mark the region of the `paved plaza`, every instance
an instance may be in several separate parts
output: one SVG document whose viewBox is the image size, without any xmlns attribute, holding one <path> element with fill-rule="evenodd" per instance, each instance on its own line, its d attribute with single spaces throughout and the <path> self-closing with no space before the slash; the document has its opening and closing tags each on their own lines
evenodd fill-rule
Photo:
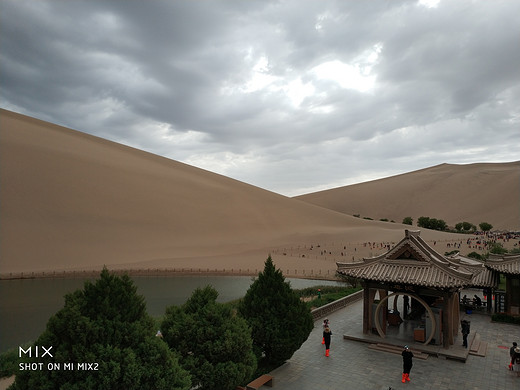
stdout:
<svg viewBox="0 0 520 390">
<path fill-rule="evenodd" d="M 465 318 L 471 320 L 471 334 L 480 333 L 482 341 L 488 342 L 486 357 L 469 355 L 465 363 L 460 361 L 430 356 L 426 360 L 414 359 L 414 364 L 410 374 L 411 382 L 401 384 L 402 357 L 396 354 L 369 349 L 369 343 L 344 339 L 343 335 L 362 329 L 362 299 L 328 316 L 333 334 L 330 352 L 330 357 L 325 357 L 325 347 L 321 344 L 322 334 L 321 320 L 315 321 L 315 327 L 308 339 L 286 364 L 271 372 L 275 379 L 274 387 L 286 390 L 330 390 L 334 389 L 373 390 L 403 389 L 462 390 L 520 390 L 520 379 L 507 369 L 509 361 L 509 348 L 514 340 L 520 343 L 520 327 L 508 324 L 491 323 L 490 316 L 483 314 L 468 315 L 461 313 L 461 319 Z M 461 348 L 462 336 L 458 335 L 452 348 Z"/>
</svg>

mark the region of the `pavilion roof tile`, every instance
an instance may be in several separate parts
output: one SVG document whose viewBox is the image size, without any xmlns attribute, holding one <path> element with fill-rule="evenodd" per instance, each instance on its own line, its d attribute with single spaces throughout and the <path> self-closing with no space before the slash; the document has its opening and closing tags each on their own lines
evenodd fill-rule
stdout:
<svg viewBox="0 0 520 390">
<path fill-rule="evenodd" d="M 486 267 L 487 267 L 501 273 L 516 275 L 520 275 L 520 255 L 516 254 L 512 255 L 509 255 L 490 255 L 489 259 L 486 262 Z"/>
</svg>

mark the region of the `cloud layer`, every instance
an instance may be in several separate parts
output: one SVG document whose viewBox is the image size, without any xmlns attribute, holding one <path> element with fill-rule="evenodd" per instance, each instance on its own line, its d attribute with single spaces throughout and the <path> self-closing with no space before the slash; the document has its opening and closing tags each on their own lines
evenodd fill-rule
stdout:
<svg viewBox="0 0 520 390">
<path fill-rule="evenodd" d="M 49 1 L 3 0 L 0 5 L 0 106 L 178 160 L 289 196 L 410 171 L 442 163 L 502 162 L 520 159 L 520 98 L 519 3 L 511 1 L 478 2 L 466 1 L 333 1 L 161 2 Z"/>
</svg>

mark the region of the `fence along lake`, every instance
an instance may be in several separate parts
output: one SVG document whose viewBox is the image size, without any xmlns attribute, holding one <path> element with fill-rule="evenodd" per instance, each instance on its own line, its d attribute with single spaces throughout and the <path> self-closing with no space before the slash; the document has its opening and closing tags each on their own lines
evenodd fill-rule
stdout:
<svg viewBox="0 0 520 390">
<path fill-rule="evenodd" d="M 0 280 L 0 352 L 4 352 L 9 349 L 27 342 L 34 342 L 45 329 L 48 319 L 64 306 L 64 296 L 78 289 L 82 289 L 86 280 L 95 281 L 97 278 L 55 278 L 44 279 L 28 279 Z M 162 316 L 165 312 L 166 307 L 173 305 L 182 305 L 191 295 L 196 288 L 211 285 L 219 292 L 217 302 L 226 302 L 243 297 L 252 282 L 252 277 L 247 276 L 131 276 L 138 289 L 137 293 L 145 297 L 148 313 L 156 318 Z M 321 285 L 341 285 L 341 282 L 320 280 L 286 278 L 292 288 L 297 289 Z"/>
</svg>

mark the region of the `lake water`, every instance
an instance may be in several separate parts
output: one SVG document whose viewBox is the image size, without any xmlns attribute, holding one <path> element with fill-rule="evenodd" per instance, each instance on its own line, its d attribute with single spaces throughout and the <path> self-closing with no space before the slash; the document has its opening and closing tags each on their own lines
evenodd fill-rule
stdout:
<svg viewBox="0 0 520 390">
<path fill-rule="evenodd" d="M 64 306 L 64 295 L 82 287 L 87 279 L 71 279 L 39 279 L 5 280 L 0 281 L 0 353 L 29 341 L 34 341 L 45 329 L 48 319 L 55 313 Z M 132 278 L 138 288 L 138 294 L 143 295 L 146 300 L 148 313 L 156 317 L 164 314 L 166 307 L 173 305 L 181 305 L 188 299 L 196 288 L 211 285 L 219 292 L 218 302 L 227 302 L 244 296 L 252 281 L 252 277 L 240 276 L 140 276 Z M 340 285 L 340 282 L 302 279 L 287 279 L 293 288 L 297 289 L 321 285 Z"/>
</svg>

